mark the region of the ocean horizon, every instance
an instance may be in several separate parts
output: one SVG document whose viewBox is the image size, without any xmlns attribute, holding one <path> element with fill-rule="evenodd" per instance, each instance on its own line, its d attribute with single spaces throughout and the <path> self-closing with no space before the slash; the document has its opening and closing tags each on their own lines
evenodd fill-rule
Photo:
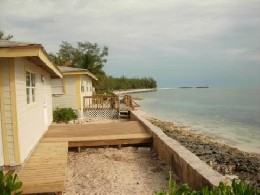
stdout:
<svg viewBox="0 0 260 195">
<path fill-rule="evenodd" d="M 159 88 L 158 91 L 133 94 L 133 96 L 144 99 L 138 102 L 141 106 L 140 110 L 146 113 L 146 115 L 166 121 L 173 122 L 187 127 L 196 133 L 209 136 L 214 139 L 237 148 L 243 151 L 260 154 L 260 88 L 254 87 L 212 87 L 208 88 Z"/>
</svg>

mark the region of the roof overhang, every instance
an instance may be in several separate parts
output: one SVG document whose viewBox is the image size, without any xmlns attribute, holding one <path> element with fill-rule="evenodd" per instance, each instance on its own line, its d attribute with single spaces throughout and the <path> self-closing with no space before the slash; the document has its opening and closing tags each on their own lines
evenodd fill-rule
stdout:
<svg viewBox="0 0 260 195">
<path fill-rule="evenodd" d="M 65 76 L 66 75 L 87 75 L 88 76 L 92 79 L 97 81 L 98 80 L 95 75 L 94 75 L 91 73 L 87 71 L 72 71 L 68 72 L 65 72 L 61 73 Z"/>
<path fill-rule="evenodd" d="M 48 72 L 49 72 L 52 78 L 56 78 L 58 77 L 62 78 L 63 76 L 61 72 L 59 70 L 52 62 L 49 58 L 47 53 L 43 48 L 41 45 L 36 45 L 32 46 L 22 46 L 12 47 L 0 48 L 0 57 L 9 58 L 23 57 L 39 66 Z"/>
</svg>

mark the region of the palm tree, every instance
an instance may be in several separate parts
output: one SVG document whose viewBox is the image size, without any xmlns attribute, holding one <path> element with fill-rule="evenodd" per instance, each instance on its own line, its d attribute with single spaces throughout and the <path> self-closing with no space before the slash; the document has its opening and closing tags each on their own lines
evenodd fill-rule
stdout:
<svg viewBox="0 0 260 195">
<path fill-rule="evenodd" d="M 82 68 L 89 70 L 90 72 L 98 77 L 103 76 L 101 75 L 105 75 L 105 73 L 102 69 L 104 65 L 101 63 L 99 61 L 95 55 L 92 55 L 87 53 L 86 55 L 85 53 L 82 59 L 82 64 L 79 66 Z"/>
<path fill-rule="evenodd" d="M 69 61 L 67 61 L 63 60 L 62 56 L 54 54 L 55 53 L 49 53 L 50 58 L 55 65 L 62 66 L 71 66 L 71 62 Z"/>
</svg>

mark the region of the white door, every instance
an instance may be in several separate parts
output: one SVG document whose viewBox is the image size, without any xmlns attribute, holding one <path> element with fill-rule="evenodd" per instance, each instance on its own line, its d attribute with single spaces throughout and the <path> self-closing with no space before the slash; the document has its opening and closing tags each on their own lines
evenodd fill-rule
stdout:
<svg viewBox="0 0 260 195">
<path fill-rule="evenodd" d="M 3 166 L 4 164 L 3 149 L 2 133 L 2 125 L 1 110 L 1 103 L 0 105 L 0 166 Z M 1 102 L 1 98 L 0 101 Z"/>
</svg>

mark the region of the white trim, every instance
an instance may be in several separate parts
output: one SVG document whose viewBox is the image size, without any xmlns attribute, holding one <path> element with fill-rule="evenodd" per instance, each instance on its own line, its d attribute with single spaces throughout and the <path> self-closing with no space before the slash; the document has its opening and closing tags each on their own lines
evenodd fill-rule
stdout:
<svg viewBox="0 0 260 195">
<path fill-rule="evenodd" d="M 26 97 L 27 105 L 30 104 L 35 103 L 36 101 L 36 74 L 33 72 L 27 70 L 25 71 L 26 87 Z M 27 85 L 27 72 L 29 75 L 29 85 Z M 27 95 L 27 90 L 29 90 L 29 94 L 28 93 Z M 28 95 L 29 95 L 29 102 L 28 99 Z"/>
<path fill-rule="evenodd" d="M 4 164 L 4 160 L 3 147 L 2 132 L 2 124 L 1 109 L 1 104 L 0 106 L 0 166 L 3 166 Z M 0 101 L 1 103 L 1 98 Z"/>
</svg>

